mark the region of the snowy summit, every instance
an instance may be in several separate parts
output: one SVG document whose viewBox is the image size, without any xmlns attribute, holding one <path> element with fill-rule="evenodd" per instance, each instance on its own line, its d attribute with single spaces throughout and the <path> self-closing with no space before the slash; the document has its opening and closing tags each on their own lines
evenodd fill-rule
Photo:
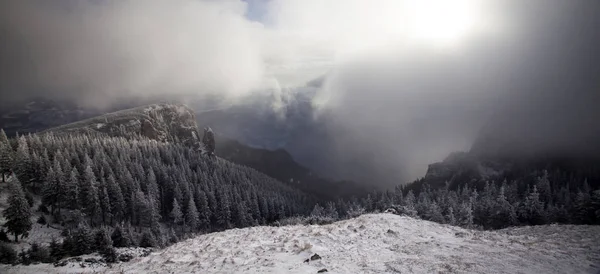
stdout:
<svg viewBox="0 0 600 274">
<path fill-rule="evenodd" d="M 367 214 L 356 218 L 325 225 L 271 227 L 265 226 L 231 230 L 198 236 L 151 254 L 147 257 L 137 258 L 128 263 L 117 264 L 110 268 L 55 268 L 50 265 L 26 266 L 5 269 L 12 273 L 52 272 L 69 273 L 92 271 L 107 273 L 316 273 L 325 269 L 330 273 L 597 273 L 600 269 L 600 226 L 553 225 L 513 228 L 494 231 L 477 231 L 391 214 Z"/>
</svg>

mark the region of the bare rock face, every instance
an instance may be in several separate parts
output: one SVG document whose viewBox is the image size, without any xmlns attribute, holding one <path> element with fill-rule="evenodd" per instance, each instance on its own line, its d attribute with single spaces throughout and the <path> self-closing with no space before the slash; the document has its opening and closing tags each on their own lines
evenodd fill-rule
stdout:
<svg viewBox="0 0 600 274">
<path fill-rule="evenodd" d="M 192 110 L 184 105 L 174 104 L 156 104 L 147 106 L 130 109 L 111 113 L 85 120 L 47 130 L 56 133 L 87 133 L 130 138 L 139 137 L 139 136 L 162 142 L 180 143 L 200 150 L 203 147 L 199 138 L 198 129 L 195 116 Z"/>
</svg>

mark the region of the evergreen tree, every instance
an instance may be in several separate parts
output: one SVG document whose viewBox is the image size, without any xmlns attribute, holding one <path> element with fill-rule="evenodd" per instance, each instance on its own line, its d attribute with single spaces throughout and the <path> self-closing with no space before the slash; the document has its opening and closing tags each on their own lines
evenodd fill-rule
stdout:
<svg viewBox="0 0 600 274">
<path fill-rule="evenodd" d="M 174 225 L 181 225 L 183 221 L 183 216 L 178 201 L 177 203 L 177 199 L 174 199 L 173 201 L 173 205 L 172 210 L 170 214 L 170 217 Z"/>
<path fill-rule="evenodd" d="M 454 214 L 454 210 L 453 207 L 449 207 L 448 210 L 448 214 L 446 215 L 446 219 L 450 225 L 455 225 L 457 224 L 456 219 Z"/>
<path fill-rule="evenodd" d="M 31 216 L 31 210 L 23 190 L 19 181 L 14 181 L 11 186 L 11 193 L 8 199 L 8 207 L 3 211 L 3 215 L 7 221 L 4 225 L 7 229 L 7 233 L 12 233 L 15 237 L 15 241 L 18 242 L 18 236 L 20 235 L 25 236 L 32 227 Z"/>
<path fill-rule="evenodd" d="M 102 219 L 102 223 L 106 225 L 108 221 L 112 219 L 111 205 L 110 200 L 107 189 L 105 181 L 104 183 L 101 183 L 101 190 L 99 193 L 99 198 L 101 213 Z"/>
<path fill-rule="evenodd" d="M 18 140 L 18 145 L 13 164 L 14 164 L 14 170 L 15 174 L 19 180 L 25 186 L 29 185 L 32 181 L 35 172 L 33 168 L 31 157 L 28 144 L 25 137 L 21 136 Z"/>
<path fill-rule="evenodd" d="M 148 248 L 157 246 L 156 241 L 153 236 L 152 234 L 147 231 L 144 231 L 141 238 L 139 245 L 141 247 Z"/>
<path fill-rule="evenodd" d="M 107 230 L 105 228 L 101 228 L 97 230 L 94 236 L 94 249 L 101 252 L 106 252 L 108 248 L 109 249 L 112 248 L 113 244 L 112 240 L 109 235 Z"/>
<path fill-rule="evenodd" d="M 325 216 L 325 209 L 317 203 L 314 207 L 311 213 L 311 216 L 314 217 L 320 218 Z"/>
<path fill-rule="evenodd" d="M 6 135 L 3 129 L 0 129 L 0 173 L 2 178 L 2 182 L 6 182 L 5 175 L 10 174 L 13 164 L 13 153 L 12 148 Z"/>
<path fill-rule="evenodd" d="M 114 247 L 128 247 L 130 246 L 132 242 L 127 233 L 125 233 L 123 229 L 120 225 L 116 227 L 115 228 L 111 235 L 111 239 Z"/>
<path fill-rule="evenodd" d="M 495 204 L 493 207 L 492 214 L 489 219 L 490 227 L 495 228 L 502 228 L 513 225 L 517 224 L 517 218 L 515 210 L 512 205 L 508 202 L 504 193 L 504 187 L 501 187 Z"/>
<path fill-rule="evenodd" d="M 77 256 L 80 255 L 87 254 L 93 251 L 94 245 L 94 236 L 91 231 L 89 227 L 84 223 L 79 225 L 79 226 L 74 233 L 73 238 L 75 242 L 74 250 L 71 251 L 73 255 Z"/>
<path fill-rule="evenodd" d="M 211 128 L 210 127 L 206 127 L 205 129 L 204 127 L 204 135 L 202 141 L 207 154 L 210 156 L 213 156 L 215 151 L 215 141 L 214 134 Z"/>
<path fill-rule="evenodd" d="M 335 205 L 333 202 L 328 202 L 325 211 L 325 215 L 330 218 L 334 220 L 337 220 L 339 217 L 339 215 Z"/>
<path fill-rule="evenodd" d="M 590 195 L 583 191 L 579 190 L 575 199 L 573 210 L 574 210 L 574 217 L 577 223 L 582 224 L 590 224 L 592 220 L 591 215 L 592 217 L 593 213 L 590 209 L 591 199 Z"/>
<path fill-rule="evenodd" d="M 536 186 L 534 186 L 533 189 L 526 198 L 521 211 L 522 218 L 526 222 L 533 225 L 537 225 L 544 224 L 546 220 L 543 203 L 539 200 L 539 193 Z"/>
<path fill-rule="evenodd" d="M 124 215 L 123 213 L 125 209 L 125 203 L 121 189 L 117 184 L 113 175 L 109 175 L 106 182 L 107 184 L 107 193 L 110 198 L 110 205 L 111 217 L 118 221 L 122 220 Z M 111 222 L 112 224 L 112 219 Z"/>
<path fill-rule="evenodd" d="M 73 167 L 70 172 L 69 177 L 66 181 L 65 187 L 66 191 L 65 197 L 62 204 L 65 207 L 71 209 L 80 209 L 79 200 L 79 173 L 76 167 Z"/>
<path fill-rule="evenodd" d="M 437 204 L 437 203 L 434 202 L 429 205 L 429 208 L 426 215 L 428 220 L 440 223 L 445 223 L 444 217 L 442 214 L 441 210 Z"/>
<path fill-rule="evenodd" d="M 461 205 L 458 216 L 458 224 L 463 227 L 469 228 L 473 227 L 473 221 L 472 206 L 470 202 L 463 202 Z"/>
<path fill-rule="evenodd" d="M 185 218 L 187 226 L 192 230 L 190 231 L 197 231 L 199 222 L 199 218 L 197 208 L 195 203 L 191 196 L 188 202 Z"/>
<path fill-rule="evenodd" d="M 231 226 L 231 218 L 230 201 L 227 192 L 221 190 L 221 191 L 218 192 L 218 196 L 217 197 L 218 201 L 217 224 L 223 228 L 230 228 Z"/>
<path fill-rule="evenodd" d="M 100 203 L 98 193 L 97 183 L 96 178 L 90 165 L 87 165 L 84 174 L 82 182 L 83 183 L 80 195 L 82 199 L 80 203 L 84 206 L 84 211 L 89 218 L 92 224 L 94 223 L 94 219 L 101 213 Z"/>
<path fill-rule="evenodd" d="M 199 202 L 197 207 L 199 214 L 198 225 L 201 229 L 205 229 L 208 228 L 211 214 L 206 195 L 203 191 L 197 191 L 198 198 L 198 202 Z"/>
</svg>

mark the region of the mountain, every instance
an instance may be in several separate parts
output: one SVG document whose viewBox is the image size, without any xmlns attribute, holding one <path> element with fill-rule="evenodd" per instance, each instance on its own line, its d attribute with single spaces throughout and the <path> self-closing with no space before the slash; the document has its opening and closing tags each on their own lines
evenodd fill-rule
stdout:
<svg viewBox="0 0 600 274">
<path fill-rule="evenodd" d="M 327 200 L 331 200 L 342 197 L 348 198 L 354 195 L 359 196 L 367 192 L 367 188 L 350 181 L 336 181 L 329 179 L 323 178 L 313 172 L 307 168 L 297 163 L 288 152 L 283 149 L 270 150 L 250 147 L 242 144 L 235 140 L 229 139 L 221 135 L 217 135 L 216 143 L 217 145 L 216 152 L 218 156 L 241 165 L 249 166 L 259 171 L 308 193 L 313 194 L 322 199 Z"/>
<path fill-rule="evenodd" d="M 69 102 L 55 101 L 42 98 L 33 100 L 4 106 L 0 110 L 0 128 L 3 128 L 8 136 L 13 136 L 17 133 L 33 133 L 53 127 L 77 121 L 102 114 L 102 112 L 98 110 L 83 108 Z"/>
<path fill-rule="evenodd" d="M 328 273 L 597 273 L 600 269 L 600 226 L 551 225 L 505 229 L 497 231 L 482 231 L 465 229 L 391 214 L 367 214 L 359 217 L 322 226 L 308 226 L 298 225 L 278 227 L 263 226 L 233 230 L 197 236 L 133 261 L 108 267 L 102 264 L 84 268 L 77 265 L 55 268 L 47 264 L 14 267 L 0 266 L 12 273 L 46 273 L 50 272 L 75 273 L 90 271 L 109 273 L 135 273 L 148 272 L 171 273 L 317 273 L 325 268 Z"/>
<path fill-rule="evenodd" d="M 139 135 L 154 140 L 165 142 L 180 143 L 198 149 L 201 147 L 199 131 L 193 111 L 184 105 L 163 103 L 140 107 L 119 111 L 64 125 L 47 130 L 59 133 L 92 134 L 96 134 L 108 136 L 133 137 Z"/>
<path fill-rule="evenodd" d="M 162 142 L 180 143 L 197 149 L 201 148 L 197 119 L 207 126 L 213 125 L 208 115 L 215 111 L 200 113 L 197 118 L 191 109 L 184 105 L 164 103 L 134 108 L 115 112 L 46 130 L 59 133 L 76 133 L 97 134 L 108 136 L 134 137 L 138 135 Z M 232 162 L 253 168 L 298 189 L 317 196 L 322 199 L 331 200 L 340 197 L 346 197 L 366 193 L 365 189 L 349 181 L 335 181 L 321 177 L 295 161 L 289 153 L 282 149 L 271 150 L 251 147 L 224 136 L 217 130 L 216 155 Z"/>
</svg>

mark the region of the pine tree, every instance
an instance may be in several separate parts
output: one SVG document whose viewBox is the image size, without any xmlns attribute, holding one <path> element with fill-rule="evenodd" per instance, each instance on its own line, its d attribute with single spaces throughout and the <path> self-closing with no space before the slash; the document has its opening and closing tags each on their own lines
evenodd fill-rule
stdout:
<svg viewBox="0 0 600 274">
<path fill-rule="evenodd" d="M 16 243 L 18 241 L 18 235 L 26 235 L 32 227 L 31 216 L 31 210 L 29 204 L 26 199 L 21 185 L 19 181 L 14 181 L 11 186 L 11 193 L 8 199 L 8 207 L 2 212 L 7 221 L 4 225 L 7 229 L 7 232 L 14 234 Z"/>
<path fill-rule="evenodd" d="M 249 225 L 248 211 L 247 208 L 243 202 L 238 202 L 234 207 L 234 215 L 233 219 L 237 227 L 244 227 Z"/>
<path fill-rule="evenodd" d="M 444 217 L 442 214 L 441 210 L 437 204 L 437 203 L 434 202 L 429 205 L 429 208 L 427 212 L 427 219 L 431 221 L 441 223 L 445 223 Z"/>
<path fill-rule="evenodd" d="M 210 218 L 211 214 L 206 195 L 203 191 L 198 191 L 198 202 L 197 207 L 199 215 L 199 219 L 198 224 L 199 228 L 204 229 L 208 228 L 208 227 L 210 223 Z"/>
<path fill-rule="evenodd" d="M 181 209 L 178 202 L 177 203 L 177 199 L 174 199 L 173 201 L 173 205 L 172 210 L 170 214 L 170 217 L 174 225 L 181 225 L 183 221 L 183 217 L 182 214 Z"/>
<path fill-rule="evenodd" d="M 514 225 L 517 223 L 517 218 L 515 210 L 511 204 L 507 200 L 505 194 L 504 187 L 501 187 L 497 198 L 492 210 L 492 214 L 489 218 L 489 223 L 490 227 L 495 228 L 502 228 Z"/>
<path fill-rule="evenodd" d="M 211 128 L 210 127 L 206 127 L 205 129 L 204 127 L 204 135 L 202 141 L 207 154 L 210 156 L 213 156 L 215 151 L 215 141 L 214 134 Z"/>
<path fill-rule="evenodd" d="M 313 217 L 315 217 L 319 218 L 324 217 L 325 213 L 325 209 L 317 203 L 314 207 L 310 215 Z"/>
<path fill-rule="evenodd" d="M 13 166 L 13 153 L 12 148 L 5 133 L 3 129 L 0 129 L 0 173 L 2 178 L 2 182 L 6 182 L 5 175 L 10 173 Z"/>
<path fill-rule="evenodd" d="M 94 236 L 94 249 L 101 252 L 106 252 L 106 250 L 112 248 L 113 244 L 112 240 L 110 237 L 106 228 L 101 228 L 97 230 Z"/>
<path fill-rule="evenodd" d="M 95 217 L 99 216 L 101 211 L 99 198 L 96 178 L 91 167 L 87 164 L 84 174 L 82 182 L 83 183 L 81 191 L 81 203 L 84 207 L 84 211 L 89 218 L 93 225 Z"/>
<path fill-rule="evenodd" d="M 53 165 L 48 172 L 48 176 L 47 176 L 43 191 L 43 200 L 45 204 L 51 206 L 51 211 L 53 215 L 58 207 L 58 209 L 60 214 L 60 207 L 64 202 L 67 197 L 67 191 L 64 174 L 59 161 L 56 158 Z"/>
<path fill-rule="evenodd" d="M 93 251 L 94 245 L 94 236 L 91 231 L 89 227 L 84 223 L 79 225 L 75 232 L 73 236 L 75 243 L 74 250 L 71 251 L 77 256 L 80 255 L 87 254 Z"/>
<path fill-rule="evenodd" d="M 114 247 L 128 247 L 130 246 L 132 242 L 127 233 L 125 233 L 123 229 L 120 225 L 116 227 L 115 228 L 111 235 L 111 239 Z"/>
<path fill-rule="evenodd" d="M 457 224 L 456 219 L 454 214 L 454 210 L 453 207 L 448 207 L 448 214 L 446 215 L 446 219 L 450 225 L 455 225 Z"/>
<path fill-rule="evenodd" d="M 105 181 L 104 183 L 101 183 L 101 190 L 99 193 L 99 199 L 102 218 L 102 220 L 103 224 L 107 224 L 108 221 L 112 219 L 111 205 L 110 200 L 107 189 Z"/>
<path fill-rule="evenodd" d="M 600 224 L 600 189 L 593 191 L 591 198 L 590 205 L 590 212 L 594 214 L 593 215 L 596 219 L 591 223 L 596 224 Z"/>
<path fill-rule="evenodd" d="M 221 190 L 218 193 L 217 199 L 219 200 L 218 205 L 217 220 L 217 224 L 221 226 L 223 228 L 230 228 L 231 226 L 231 215 L 229 195 L 228 196 L 227 192 Z"/>
<path fill-rule="evenodd" d="M 79 200 L 79 173 L 76 167 L 73 167 L 70 172 L 69 177 L 66 181 L 65 186 L 66 191 L 65 198 L 63 201 L 62 205 L 67 208 L 72 209 L 80 209 Z"/>
<path fill-rule="evenodd" d="M 187 208 L 185 216 L 186 223 L 189 228 L 193 231 L 197 231 L 198 227 L 199 221 L 198 213 L 196 205 L 193 199 L 190 196 L 189 202 L 188 200 Z"/>
<path fill-rule="evenodd" d="M 338 212 L 334 203 L 332 202 L 328 202 L 325 211 L 325 215 L 330 218 L 334 220 L 337 220 L 339 217 Z"/>
<path fill-rule="evenodd" d="M 591 205 L 591 199 L 590 195 L 580 190 L 579 190 L 575 199 L 573 209 L 574 213 L 574 217 L 577 223 L 582 224 L 590 224 L 592 220 L 591 215 L 592 215 L 591 208 L 590 203 Z"/>
<path fill-rule="evenodd" d="M 107 192 L 110 199 L 110 203 L 111 217 L 118 221 L 122 220 L 124 215 L 123 213 L 125 209 L 125 202 L 122 193 L 121 188 L 117 184 L 113 175 L 109 175 L 106 182 L 107 184 Z M 111 219 L 111 223 L 113 222 Z"/>
<path fill-rule="evenodd" d="M 156 241 L 153 236 L 152 234 L 147 231 L 144 231 L 141 238 L 139 245 L 141 247 L 148 248 L 157 246 Z"/>
<path fill-rule="evenodd" d="M 546 219 L 543 202 L 540 201 L 539 197 L 539 193 L 536 186 L 534 185 L 533 189 L 526 198 L 523 209 L 521 210 L 523 219 L 530 224 L 535 225 L 545 224 Z"/>
<path fill-rule="evenodd" d="M 14 164 L 14 170 L 15 174 L 19 180 L 25 187 L 32 182 L 34 173 L 31 157 L 28 144 L 25 137 L 21 136 L 18 140 L 18 145 L 13 164 Z"/>
<path fill-rule="evenodd" d="M 459 217 L 458 222 L 459 225 L 466 228 L 470 228 L 473 227 L 473 221 L 472 206 L 470 202 L 463 202 L 461 205 L 458 216 Z"/>
<path fill-rule="evenodd" d="M 545 203 L 551 203 L 552 191 L 549 179 L 548 172 L 544 169 L 542 176 L 537 178 L 536 187 L 538 189 L 540 197 L 540 200 Z"/>
</svg>

